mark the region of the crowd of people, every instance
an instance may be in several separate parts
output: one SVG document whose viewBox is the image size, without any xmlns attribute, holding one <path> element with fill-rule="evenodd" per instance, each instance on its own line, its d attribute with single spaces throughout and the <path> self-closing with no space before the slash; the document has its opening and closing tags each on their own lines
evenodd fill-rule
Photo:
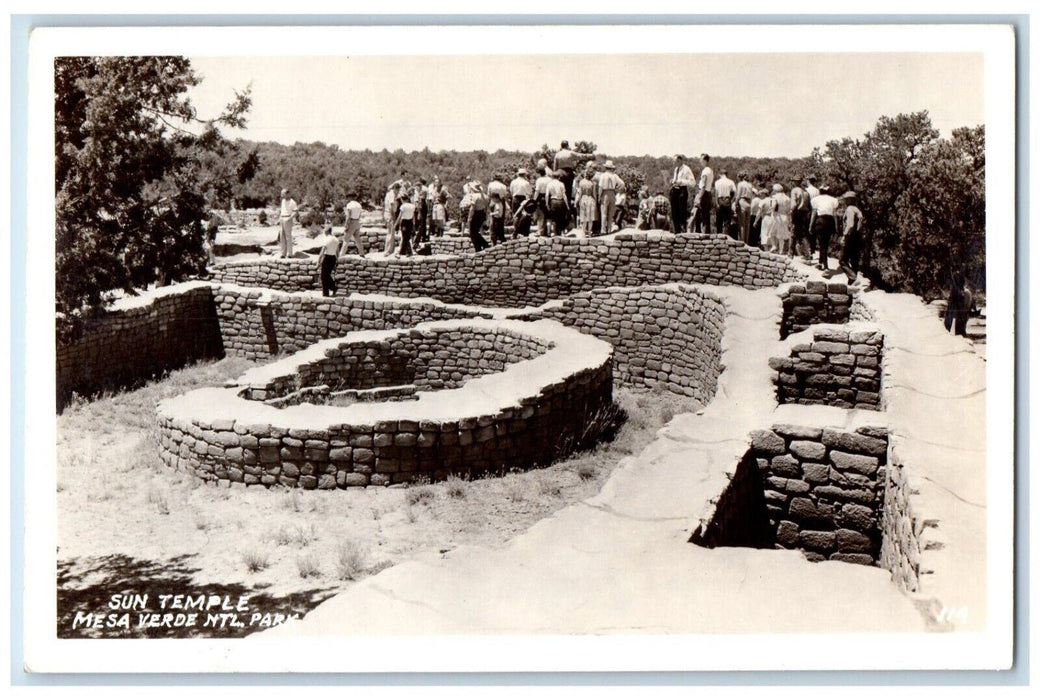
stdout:
<svg viewBox="0 0 1040 700">
<path fill-rule="evenodd" d="M 836 198 L 826 185 L 817 187 L 816 178 L 810 174 L 791 184 L 789 192 L 783 183 L 774 183 L 770 188 L 751 184 L 747 173 L 739 172 L 735 183 L 721 168 L 716 177 L 709 154 L 701 154 L 701 173 L 696 177 L 682 154 L 675 156 L 667 197 L 662 189 L 654 192 L 645 187 L 639 192 L 637 228 L 646 230 L 658 228 L 678 232 L 726 234 L 748 245 L 792 257 L 800 254 L 808 264 L 818 255 L 817 267 L 827 276 L 844 272 L 851 284 L 857 281 L 863 244 L 864 218 L 856 203 L 857 195 L 851 190 Z M 838 270 L 829 269 L 828 257 L 832 244 L 840 240 L 841 246 Z"/>
<path fill-rule="evenodd" d="M 676 233 L 723 233 L 748 245 L 791 257 L 801 255 L 807 264 L 817 259 L 816 266 L 828 277 L 843 273 L 853 285 L 858 281 L 860 258 L 863 247 L 864 220 L 853 191 L 836 197 L 825 184 L 818 187 L 814 176 L 808 175 L 788 188 L 782 182 L 765 187 L 751 183 L 747 173 L 739 172 L 734 182 L 722 168 L 716 175 L 708 153 L 700 156 L 700 173 L 696 176 L 681 154 L 675 157 L 667 192 L 643 187 L 638 194 L 637 229 L 664 229 Z M 487 184 L 471 178 L 465 180 L 459 202 L 459 226 L 477 252 L 506 241 L 509 228 L 514 238 L 530 236 L 606 236 L 623 227 L 627 206 L 627 187 L 610 159 L 599 163 L 593 155 L 573 152 L 564 140 L 551 165 L 545 157 L 539 160 L 533 173 L 520 167 L 513 178 L 497 172 Z M 389 257 L 429 253 L 431 237 L 445 234 L 450 193 L 438 177 L 409 182 L 403 173 L 389 186 L 382 202 L 386 233 L 382 253 Z M 323 294 L 335 294 L 333 274 L 337 259 L 353 246 L 362 257 L 368 252 L 360 233 L 363 207 L 354 199 L 344 207 L 345 228 L 342 238 L 333 237 L 331 224 L 326 224 L 320 244 L 319 265 Z M 282 258 L 292 256 L 292 227 L 300 208 L 284 189 L 280 206 L 279 253 Z M 838 269 L 829 269 L 828 256 L 832 245 L 841 241 Z"/>
</svg>

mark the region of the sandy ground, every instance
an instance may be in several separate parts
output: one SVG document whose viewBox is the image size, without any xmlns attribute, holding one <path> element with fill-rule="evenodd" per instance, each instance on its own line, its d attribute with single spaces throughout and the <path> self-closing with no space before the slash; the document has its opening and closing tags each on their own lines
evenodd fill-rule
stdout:
<svg viewBox="0 0 1040 700">
<path fill-rule="evenodd" d="M 542 470 L 466 482 L 458 481 L 408 487 L 318 491 L 209 486 L 187 475 L 170 471 L 157 460 L 152 422 L 157 401 L 197 387 L 218 385 L 253 365 L 243 360 L 227 359 L 182 370 L 137 390 L 70 406 L 58 419 L 58 468 L 57 472 L 59 584 L 71 606 L 103 601 L 113 592 L 131 592 L 145 584 L 164 589 L 218 588 L 229 593 L 262 593 L 267 606 L 276 611 L 304 611 L 374 572 L 421 554 L 439 554 L 467 544 L 499 548 L 539 520 L 568 505 L 595 495 L 621 457 L 640 450 L 674 413 L 696 409 L 696 404 L 662 393 L 639 393 L 619 389 L 617 397 L 631 415 L 613 442 Z"/>
</svg>

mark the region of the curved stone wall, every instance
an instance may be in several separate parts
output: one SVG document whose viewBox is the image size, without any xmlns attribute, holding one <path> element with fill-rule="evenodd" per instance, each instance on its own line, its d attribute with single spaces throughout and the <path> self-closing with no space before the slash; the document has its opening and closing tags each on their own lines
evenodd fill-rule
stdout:
<svg viewBox="0 0 1040 700">
<path fill-rule="evenodd" d="M 329 488 L 400 483 L 422 478 L 441 479 L 452 473 L 476 474 L 545 464 L 598 437 L 588 432 L 612 409 L 612 349 L 608 344 L 548 320 L 530 322 L 474 319 L 419 324 L 414 330 L 359 333 L 320 343 L 296 357 L 248 372 L 236 386 L 201 389 L 161 402 L 157 408 L 161 459 L 171 467 L 187 470 L 206 480 L 308 488 Z M 480 350 L 469 354 L 470 379 L 457 388 L 419 393 L 414 401 L 387 401 L 338 406 L 303 403 L 280 408 L 243 396 L 259 386 L 277 385 L 288 369 L 306 367 L 330 358 L 329 351 L 353 343 L 406 337 L 447 351 L 475 335 L 502 335 L 497 348 L 514 362 L 491 374 Z"/>
<path fill-rule="evenodd" d="M 648 232 L 625 232 L 602 238 L 580 239 L 554 238 L 529 238 L 514 240 L 474 255 L 375 259 L 346 256 L 339 261 L 335 274 L 343 291 L 385 294 L 407 297 L 430 296 L 445 302 L 516 307 L 537 304 L 602 287 L 655 285 L 676 282 L 763 288 L 797 280 L 801 276 L 785 256 L 768 253 L 721 235 L 675 234 Z M 253 287 L 265 287 L 282 291 L 300 291 L 318 288 L 313 259 L 269 259 L 236 261 L 216 266 L 213 274 L 218 281 Z"/>
</svg>

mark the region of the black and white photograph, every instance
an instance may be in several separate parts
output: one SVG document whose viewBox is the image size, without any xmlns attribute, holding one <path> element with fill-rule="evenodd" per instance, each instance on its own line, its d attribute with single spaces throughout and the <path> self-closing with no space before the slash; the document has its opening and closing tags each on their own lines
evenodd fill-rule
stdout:
<svg viewBox="0 0 1040 700">
<path fill-rule="evenodd" d="M 37 30 L 30 42 L 28 289 L 25 652 L 32 672 L 251 671 L 255 672 L 1002 669 L 1011 665 L 1014 491 L 1015 35 L 1009 26 L 746 26 L 107 28 Z"/>
</svg>

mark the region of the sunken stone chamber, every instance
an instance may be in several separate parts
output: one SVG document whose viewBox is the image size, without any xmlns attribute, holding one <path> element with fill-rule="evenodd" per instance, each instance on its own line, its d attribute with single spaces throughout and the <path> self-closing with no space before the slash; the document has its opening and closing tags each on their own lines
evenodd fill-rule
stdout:
<svg viewBox="0 0 1040 700">
<path fill-rule="evenodd" d="M 425 323 L 408 330 L 364 331 L 324 341 L 280 361 L 251 370 L 226 387 L 195 390 L 158 404 L 160 455 L 166 464 L 208 481 L 325 489 L 445 479 L 450 473 L 468 476 L 542 466 L 596 441 L 613 414 L 611 345 L 550 320 L 532 321 L 467 319 Z M 376 396 L 347 405 L 321 405 L 312 399 L 326 400 L 335 392 L 377 392 Z M 401 387 L 411 387 L 414 400 L 401 401 Z M 377 394 L 390 389 L 399 392 L 389 396 Z"/>
<path fill-rule="evenodd" d="M 789 357 L 774 357 L 769 360 L 770 367 L 778 372 L 775 380 L 778 403 L 817 404 L 849 409 L 854 408 L 876 410 L 882 409 L 882 367 L 884 336 L 874 328 L 862 323 L 840 326 L 815 326 L 810 330 L 788 337 L 788 343 L 792 345 Z"/>
<path fill-rule="evenodd" d="M 831 560 L 868 565 L 877 565 L 881 550 L 882 522 L 887 504 L 886 475 L 888 428 L 866 426 L 851 430 L 791 425 L 776 425 L 770 430 L 755 430 L 751 435 L 751 446 L 719 500 L 712 521 L 692 535 L 691 541 L 708 547 L 729 546 L 773 547 L 802 550 L 811 561 Z"/>
</svg>

